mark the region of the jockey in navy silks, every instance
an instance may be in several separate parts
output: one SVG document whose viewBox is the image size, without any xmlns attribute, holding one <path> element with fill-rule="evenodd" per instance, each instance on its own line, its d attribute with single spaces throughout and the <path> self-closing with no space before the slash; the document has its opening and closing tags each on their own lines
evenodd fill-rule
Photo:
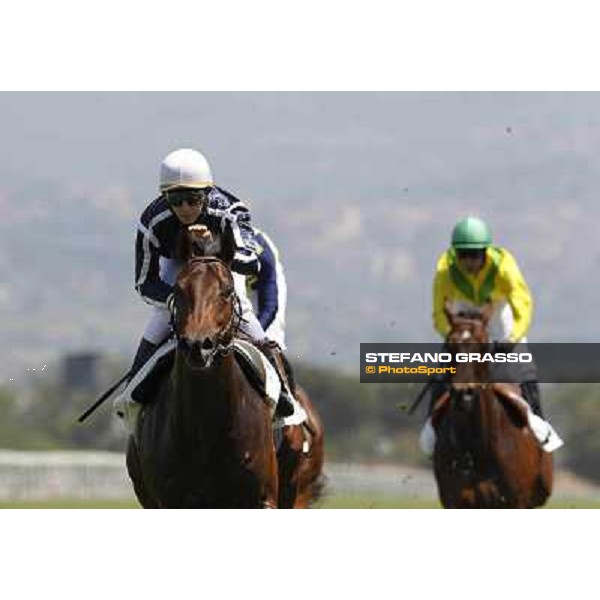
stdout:
<svg viewBox="0 0 600 600">
<path fill-rule="evenodd" d="M 240 330 L 256 343 L 274 366 L 282 381 L 281 396 L 277 404 L 276 417 L 288 416 L 294 409 L 291 394 L 284 383 L 285 377 L 273 356 L 273 346 L 254 311 L 246 290 L 246 276 L 259 276 L 260 266 L 250 212 L 243 202 L 228 191 L 215 185 L 209 163 L 201 153 L 191 149 L 180 149 L 169 154 L 161 163 L 159 196 L 149 204 L 140 217 L 135 246 L 135 289 L 146 303 L 152 306 L 152 314 L 147 323 L 129 374 L 130 381 L 150 360 L 158 346 L 171 335 L 171 314 L 174 284 L 183 264 L 175 255 L 175 245 L 183 228 L 193 225 L 202 225 L 215 234 L 229 227 L 237 248 L 232 265 L 232 274 L 241 309 Z M 144 398 L 136 397 L 135 389 L 129 402 L 143 402 Z"/>
</svg>

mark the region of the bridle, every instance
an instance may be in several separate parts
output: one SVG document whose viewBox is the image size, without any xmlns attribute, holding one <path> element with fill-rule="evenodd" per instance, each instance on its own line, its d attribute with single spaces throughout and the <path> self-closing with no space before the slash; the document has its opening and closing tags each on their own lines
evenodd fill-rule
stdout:
<svg viewBox="0 0 600 600">
<path fill-rule="evenodd" d="M 452 382 L 448 382 L 447 387 L 451 397 L 455 402 L 459 399 L 465 400 L 469 406 L 473 400 L 479 396 L 481 392 L 488 388 L 492 387 L 491 382 L 485 382 L 474 382 L 467 384 L 460 384 Z M 470 339 L 472 335 L 472 331 L 468 329 L 463 331 L 461 340 L 450 342 L 450 334 L 444 343 L 445 347 L 450 348 L 462 341 L 466 341 Z M 460 315 L 462 324 L 474 328 L 479 324 L 479 319 L 474 318 L 470 315 Z M 480 346 L 487 345 L 487 341 L 472 342 Z"/>
<path fill-rule="evenodd" d="M 197 265 L 219 264 L 223 266 L 228 277 L 231 291 L 233 304 L 230 319 L 223 329 L 217 333 L 214 343 L 205 361 L 206 366 L 211 366 L 215 357 L 225 355 L 230 353 L 232 348 L 235 334 L 239 328 L 242 318 L 241 302 L 235 291 L 234 280 L 230 269 L 226 263 L 217 257 L 211 256 L 197 256 L 189 259 L 186 267 L 192 269 Z M 177 330 L 176 323 L 176 318 L 177 306 L 175 301 L 174 307 L 171 313 L 170 321 L 174 337 L 178 345 L 184 340 Z M 188 363 L 189 368 L 198 368 L 193 366 Z"/>
</svg>

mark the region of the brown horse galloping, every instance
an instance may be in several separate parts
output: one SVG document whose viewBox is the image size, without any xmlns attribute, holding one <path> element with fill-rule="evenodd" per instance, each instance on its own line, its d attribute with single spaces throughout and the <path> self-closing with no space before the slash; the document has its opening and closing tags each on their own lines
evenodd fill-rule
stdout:
<svg viewBox="0 0 600 600">
<path fill-rule="evenodd" d="M 130 438 L 126 462 L 137 496 L 144 508 L 276 508 L 278 496 L 277 466 L 269 407 L 247 380 L 233 355 L 231 347 L 238 320 L 235 291 L 229 265 L 234 256 L 231 250 L 223 260 L 212 257 L 192 257 L 181 272 L 174 287 L 175 299 L 174 330 L 178 341 L 173 369 L 161 385 L 155 399 L 141 410 L 136 435 Z"/>
<path fill-rule="evenodd" d="M 528 426 L 526 409 L 513 398 L 520 395 L 519 386 L 503 383 L 489 383 L 486 363 L 454 363 L 458 371 L 452 377 L 449 390 L 437 401 L 432 414 L 432 422 L 436 432 L 436 443 L 434 455 L 434 471 L 441 502 L 445 508 L 531 508 L 543 505 L 551 494 L 553 474 L 553 460 L 551 454 L 544 452 Z M 473 352 L 476 344 L 488 344 L 487 325 L 491 312 L 491 305 L 487 305 L 481 315 L 456 315 L 446 310 L 451 329 L 447 342 L 458 352 Z"/>
<path fill-rule="evenodd" d="M 233 239 L 228 229 L 221 237 L 213 238 L 200 228 L 191 227 L 179 240 L 177 256 L 187 264 L 177 280 L 175 330 L 179 341 L 173 371 L 161 387 L 155 400 L 143 409 L 139 420 L 136 438 L 130 438 L 127 463 L 137 496 L 144 507 L 234 507 L 303 508 L 319 497 L 323 459 L 323 427 L 307 395 L 299 388 L 296 396 L 308 414 L 308 427 L 292 426 L 283 428 L 283 442 L 276 457 L 270 412 L 263 398 L 249 383 L 230 350 L 236 330 L 235 296 L 230 268 L 235 250 Z"/>
</svg>

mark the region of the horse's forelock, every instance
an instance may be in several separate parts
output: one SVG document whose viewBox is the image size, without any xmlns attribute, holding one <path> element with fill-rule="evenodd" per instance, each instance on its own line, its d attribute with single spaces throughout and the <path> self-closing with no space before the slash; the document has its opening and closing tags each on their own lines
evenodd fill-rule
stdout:
<svg viewBox="0 0 600 600">
<path fill-rule="evenodd" d="M 458 335 L 462 338 L 465 332 L 468 331 L 473 335 L 487 336 L 487 330 L 484 322 L 480 316 L 476 314 L 472 315 L 459 317 L 454 321 L 452 331 L 450 332 L 450 336 Z"/>
<path fill-rule="evenodd" d="M 187 284 L 195 281 L 197 277 L 203 277 L 208 273 L 212 273 L 218 280 L 222 281 L 227 279 L 230 273 L 227 267 L 222 261 L 215 257 L 197 257 L 189 260 L 182 271 L 179 277 L 180 282 L 187 280 Z"/>
</svg>

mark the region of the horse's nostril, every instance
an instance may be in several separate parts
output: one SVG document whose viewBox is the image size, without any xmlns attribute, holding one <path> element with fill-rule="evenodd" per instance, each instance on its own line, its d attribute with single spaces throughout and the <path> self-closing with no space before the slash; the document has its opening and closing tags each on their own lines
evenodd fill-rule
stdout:
<svg viewBox="0 0 600 600">
<path fill-rule="evenodd" d="M 210 350 L 212 349 L 214 345 L 212 340 L 210 338 L 206 338 L 202 343 L 202 349 L 206 350 Z"/>
</svg>

